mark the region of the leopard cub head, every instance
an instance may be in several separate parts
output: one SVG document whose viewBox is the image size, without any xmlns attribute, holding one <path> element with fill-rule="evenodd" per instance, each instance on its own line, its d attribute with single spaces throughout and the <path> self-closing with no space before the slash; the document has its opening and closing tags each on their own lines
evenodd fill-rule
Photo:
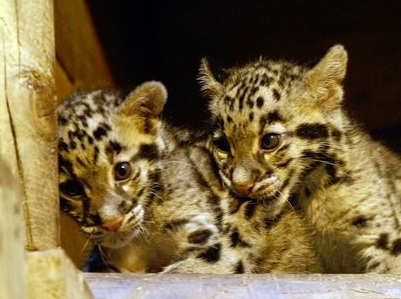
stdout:
<svg viewBox="0 0 401 299">
<path fill-rule="evenodd" d="M 326 55 L 312 69 L 286 61 L 278 61 L 261 59 L 241 67 L 222 69 L 205 59 L 202 61 L 199 78 L 204 92 L 209 101 L 209 109 L 212 116 L 209 138 L 209 145 L 217 162 L 222 180 L 229 189 L 238 196 L 262 201 L 272 210 L 273 214 L 278 213 L 294 192 L 294 190 L 305 178 L 318 161 L 323 161 L 329 156 L 330 148 L 340 137 L 343 124 L 340 109 L 343 92 L 341 84 L 346 72 L 347 54 L 342 46 L 338 45 L 330 49 Z"/>
<path fill-rule="evenodd" d="M 136 236 L 144 232 L 144 223 L 151 197 L 157 187 L 158 169 L 155 164 L 159 153 L 159 141 L 158 130 L 160 125 L 159 116 L 163 109 L 167 96 L 166 90 L 161 83 L 152 81 L 139 86 L 126 97 L 114 92 L 98 91 L 76 94 L 65 100 L 58 109 L 59 167 L 60 208 L 72 216 L 80 225 L 83 231 L 88 234 L 93 241 L 103 246 L 113 248 L 123 246 Z"/>
</svg>

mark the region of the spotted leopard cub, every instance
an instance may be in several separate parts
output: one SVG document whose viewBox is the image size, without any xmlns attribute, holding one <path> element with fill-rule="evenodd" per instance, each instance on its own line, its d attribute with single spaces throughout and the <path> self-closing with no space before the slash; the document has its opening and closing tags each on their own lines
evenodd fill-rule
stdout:
<svg viewBox="0 0 401 299">
<path fill-rule="evenodd" d="M 340 44 L 331 48 L 325 56 L 312 69 L 285 61 L 261 60 L 237 68 L 221 69 L 203 59 L 200 77 L 202 88 L 210 99 L 209 109 L 212 115 L 213 125 L 209 140 L 209 146 L 217 162 L 220 176 L 225 185 L 237 196 L 262 202 L 273 216 L 279 214 L 288 203 L 299 209 L 314 232 L 314 244 L 326 272 L 345 273 L 375 272 L 380 273 L 401 273 L 401 159 L 380 144 L 370 139 L 347 115 L 342 109 L 343 93 L 342 82 L 346 73 L 347 53 Z"/>
<path fill-rule="evenodd" d="M 234 273 L 239 261 L 235 252 L 231 250 L 227 240 L 220 235 L 223 230 L 218 200 L 208 190 L 199 188 L 196 178 L 196 168 L 188 158 L 185 149 L 176 148 L 176 141 L 171 129 L 161 121 L 159 116 L 166 101 L 166 91 L 163 85 L 157 82 L 146 82 L 138 87 L 125 98 L 114 92 L 96 91 L 74 95 L 63 103 L 58 109 L 59 121 L 59 155 L 60 199 L 61 209 L 73 217 L 93 242 L 100 246 L 105 261 L 110 269 L 133 272 L 157 272 L 163 270 L 167 272 Z"/>
</svg>

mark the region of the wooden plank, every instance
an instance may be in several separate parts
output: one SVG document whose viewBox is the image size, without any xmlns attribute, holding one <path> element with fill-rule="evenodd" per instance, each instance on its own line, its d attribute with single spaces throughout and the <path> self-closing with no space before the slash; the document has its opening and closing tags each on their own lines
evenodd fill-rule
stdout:
<svg viewBox="0 0 401 299">
<path fill-rule="evenodd" d="M 55 0 L 55 19 L 56 41 L 56 48 L 57 58 L 73 86 L 75 90 L 85 88 L 111 88 L 115 85 L 100 43 L 88 9 L 84 0 Z"/>
<path fill-rule="evenodd" d="M 252 275 L 206 275 L 144 274 L 107 274 L 85 273 L 84 277 L 96 299 L 168 299 L 198 299 L 202 298 L 237 299 L 241 298 L 248 299 L 264 299 L 273 298 L 277 299 L 292 298 L 350 298 L 354 299 L 379 298 L 401 298 L 401 276 L 393 275 L 334 275 L 320 274 L 306 275 L 274 274 Z"/>
<path fill-rule="evenodd" d="M 55 247 L 59 244 L 57 163 L 56 122 L 55 110 L 56 106 L 55 87 L 53 76 L 53 68 L 55 60 L 53 22 L 53 2 L 49 0 L 3 0 L 1 5 L 2 37 L 0 48 L 3 52 L 0 56 L 4 64 L 2 81 L 4 118 L 9 120 L 8 134 L 2 145 L 5 160 L 14 155 L 17 159 L 10 165 L 12 173 L 19 176 L 19 181 L 22 187 L 22 201 L 26 225 L 26 249 L 31 250 L 41 250 Z"/>
<path fill-rule="evenodd" d="M 10 156 L 3 152 L 3 143 L 6 132 L 3 128 L 10 125 L 4 119 L 5 114 L 3 110 L 5 102 L 3 97 L 4 93 L 0 92 L 1 107 L 0 111 L 1 121 L 1 144 L 0 173 L 0 234 L 1 238 L 0 243 L 0 296 L 1 299 L 10 298 L 27 299 L 26 285 L 25 283 L 26 275 L 24 247 L 25 241 L 23 233 L 23 219 L 21 201 L 21 189 L 18 180 L 18 176 L 13 171 L 11 164 L 16 161 L 16 157 L 11 152 Z M 0 58 L 0 72 L 2 63 Z"/>
<path fill-rule="evenodd" d="M 29 252 L 27 256 L 28 266 L 28 281 L 29 299 L 89 299 L 93 298 L 92 294 L 85 283 L 81 272 L 78 271 L 66 255 L 62 249 L 52 249 L 44 251 Z M 11 297 L 15 299 L 19 297 Z"/>
</svg>

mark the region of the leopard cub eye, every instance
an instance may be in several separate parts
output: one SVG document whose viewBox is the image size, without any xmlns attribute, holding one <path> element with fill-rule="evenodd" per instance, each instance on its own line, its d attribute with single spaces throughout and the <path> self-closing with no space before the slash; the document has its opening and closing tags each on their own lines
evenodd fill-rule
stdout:
<svg viewBox="0 0 401 299">
<path fill-rule="evenodd" d="M 220 151 L 228 153 L 230 152 L 230 145 L 226 137 L 222 136 L 213 140 L 213 142 L 214 146 L 220 150 Z"/>
<path fill-rule="evenodd" d="M 130 176 L 132 172 L 132 168 L 130 163 L 128 162 L 123 162 L 116 164 L 114 168 L 114 177 L 116 181 L 121 181 L 125 180 Z"/>
<path fill-rule="evenodd" d="M 272 150 L 278 147 L 280 144 L 281 137 L 280 134 L 274 133 L 268 133 L 262 137 L 261 146 L 262 149 L 267 150 Z"/>
<path fill-rule="evenodd" d="M 61 192 L 71 197 L 78 197 L 84 195 L 84 188 L 82 184 L 77 180 L 67 180 L 67 181 L 60 184 L 59 187 Z"/>
</svg>

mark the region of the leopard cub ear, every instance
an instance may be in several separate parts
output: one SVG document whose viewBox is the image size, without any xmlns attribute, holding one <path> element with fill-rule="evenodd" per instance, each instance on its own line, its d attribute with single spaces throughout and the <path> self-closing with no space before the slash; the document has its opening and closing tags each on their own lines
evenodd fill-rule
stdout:
<svg viewBox="0 0 401 299">
<path fill-rule="evenodd" d="M 167 100 L 167 91 L 165 87 L 161 82 L 155 81 L 148 81 L 136 87 L 132 92 L 130 92 L 118 110 L 118 114 L 121 115 L 129 116 L 133 115 L 150 116 L 156 117 L 160 115 L 163 110 L 165 104 Z"/>
<path fill-rule="evenodd" d="M 319 106 L 327 110 L 331 110 L 334 109 L 340 105 L 343 99 L 343 93 L 342 82 L 346 74 L 347 62 L 347 53 L 342 45 L 336 45 L 329 49 L 329 50 L 323 58 L 319 61 L 317 65 L 308 72 L 306 80 L 307 87 L 312 93 Z"/>
<path fill-rule="evenodd" d="M 214 59 L 210 58 L 202 58 L 201 63 L 199 71 L 199 75 L 198 79 L 201 84 L 201 90 L 206 94 L 204 95 L 217 96 L 222 95 L 224 92 L 223 84 L 225 80 L 229 77 L 229 73 L 219 66 Z"/>
</svg>

